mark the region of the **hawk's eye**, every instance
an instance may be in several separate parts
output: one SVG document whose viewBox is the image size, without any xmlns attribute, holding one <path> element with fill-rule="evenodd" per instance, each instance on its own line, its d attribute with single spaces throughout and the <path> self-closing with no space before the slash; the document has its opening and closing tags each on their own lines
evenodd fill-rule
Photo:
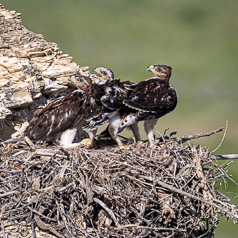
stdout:
<svg viewBox="0 0 238 238">
<path fill-rule="evenodd" d="M 158 68 L 158 72 L 162 72 L 162 69 L 160 68 Z"/>
<path fill-rule="evenodd" d="M 83 78 L 80 78 L 79 82 L 83 83 L 84 82 Z"/>
</svg>

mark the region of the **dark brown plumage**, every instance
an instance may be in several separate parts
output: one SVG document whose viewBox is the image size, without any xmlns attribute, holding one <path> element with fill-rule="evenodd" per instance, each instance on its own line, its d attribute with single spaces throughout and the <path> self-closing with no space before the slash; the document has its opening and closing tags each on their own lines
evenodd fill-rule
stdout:
<svg viewBox="0 0 238 238">
<path fill-rule="evenodd" d="M 37 140 L 41 140 L 53 137 L 64 131 L 68 129 L 75 128 L 81 121 L 83 117 L 83 110 L 82 106 L 86 97 L 81 91 L 75 91 L 70 94 L 62 98 L 60 98 L 51 102 L 42 109 L 37 111 L 34 115 L 34 117 L 31 121 L 29 125 L 24 132 L 24 135 L 29 137 L 30 139 Z M 67 111 L 64 110 L 67 108 Z"/>
<path fill-rule="evenodd" d="M 171 74 L 170 68 L 168 66 L 168 73 L 167 77 L 161 77 L 158 73 L 158 76 L 149 78 L 134 85 L 132 91 L 127 98 L 122 101 L 127 106 L 136 110 L 137 110 L 136 116 L 136 120 L 139 121 L 157 118 L 161 117 L 171 111 L 176 107 L 177 103 L 177 97 L 176 92 L 173 87 L 169 83 L 169 78 Z M 167 68 L 164 65 L 163 68 Z"/>
<path fill-rule="evenodd" d="M 81 127 L 84 122 L 85 106 L 85 101 L 87 100 L 87 96 L 84 92 L 87 87 L 92 84 L 91 79 L 85 76 L 77 75 L 79 83 L 78 84 L 78 89 L 66 96 L 57 99 L 52 101 L 48 104 L 42 109 L 38 109 L 35 113 L 33 118 L 24 132 L 24 135 L 28 137 L 33 140 L 50 140 L 68 130 L 67 137 L 61 144 L 64 148 L 65 144 L 71 144 L 73 140 L 77 130 L 77 128 Z"/>
<path fill-rule="evenodd" d="M 126 97 L 124 90 L 121 86 L 120 80 L 115 80 L 103 74 L 97 83 L 95 83 L 88 77 L 78 75 L 70 81 L 77 86 L 79 89 L 66 96 L 58 99 L 51 102 L 42 109 L 37 111 L 34 117 L 23 134 L 34 140 L 50 140 L 61 133 L 60 145 L 65 148 L 72 148 L 78 146 L 76 143 L 72 144 L 75 135 L 78 128 L 81 128 L 88 131 L 90 139 L 85 141 L 84 144 L 92 146 L 96 132 L 98 127 L 112 118 L 122 106 L 122 100 Z M 109 70 L 108 75 L 113 76 L 113 72 Z M 99 70 L 106 70 L 102 66 Z"/>
<path fill-rule="evenodd" d="M 153 73 L 155 77 L 151 77 L 144 81 L 133 84 L 128 88 L 128 92 L 127 97 L 123 100 L 123 104 L 132 110 L 127 110 L 127 114 L 122 117 L 120 124 L 121 129 L 118 129 L 118 131 L 122 131 L 125 127 L 134 125 L 135 126 L 138 121 L 144 121 L 144 128 L 149 140 L 150 146 L 154 146 L 154 137 L 153 130 L 156 123 L 159 118 L 174 110 L 177 104 L 177 95 L 175 90 L 169 83 L 172 68 L 170 66 L 162 65 L 151 65 L 146 69 Z"/>
<path fill-rule="evenodd" d="M 102 111 L 98 115 L 90 117 L 86 122 L 83 128 L 88 130 L 92 127 L 97 127 L 108 121 L 109 121 L 109 125 L 105 132 L 104 130 L 104 135 L 109 133 L 112 138 L 116 141 L 119 146 L 123 146 L 118 135 L 121 129 L 120 125 L 117 124 L 120 123 L 121 113 L 125 113 L 125 110 L 130 109 L 123 104 L 123 100 L 127 97 L 128 90 L 130 86 L 134 83 L 128 81 L 122 82 L 118 79 L 111 78 L 110 74 L 111 75 L 115 76 L 111 70 L 106 70 L 105 73 L 105 68 L 99 67 L 94 70 L 102 77 L 109 79 L 106 83 L 100 86 L 104 91 L 103 95 L 100 100 L 103 106 L 101 107 Z M 132 127 L 132 130 L 135 137 L 137 138 L 141 137 L 138 135 L 139 131 L 138 128 Z"/>
<path fill-rule="evenodd" d="M 112 137 L 117 143 L 119 147 L 123 148 L 123 145 L 118 135 L 124 128 L 128 126 L 132 130 L 135 140 L 139 142 L 140 138 L 139 130 L 137 122 L 129 125 L 125 125 L 121 124 L 123 118 L 132 112 L 135 112 L 135 110 L 128 107 L 123 103 L 123 100 L 128 97 L 132 87 L 135 83 L 128 81 L 124 81 L 122 82 L 118 79 L 112 78 L 108 83 L 104 85 L 105 95 L 102 96 L 101 101 L 105 108 L 113 110 L 115 113 L 111 118 L 110 116 L 109 124 L 105 131 L 102 132 L 99 136 L 99 138 L 108 138 Z M 110 78 L 109 74 L 114 76 L 113 71 L 104 69 L 106 68 L 99 67 L 95 71 L 102 77 Z M 101 121 L 97 119 L 96 122 Z"/>
<path fill-rule="evenodd" d="M 72 81 L 79 89 L 66 96 L 58 99 L 51 102 L 42 109 L 37 111 L 34 117 L 24 132 L 25 135 L 34 140 L 41 140 L 50 139 L 61 133 L 60 145 L 65 148 L 72 148 L 79 145 L 72 143 L 78 127 L 88 131 L 90 138 L 86 144 L 92 147 L 97 128 L 101 125 L 109 121 L 108 131 L 119 146 L 123 146 L 118 135 L 125 127 L 130 127 L 134 134 L 136 141 L 140 140 L 140 136 L 138 126 L 138 121 L 145 121 L 144 125 L 150 144 L 153 145 L 154 138 L 153 129 L 157 121 L 157 119 L 173 110 L 176 106 L 177 102 L 176 92 L 169 83 L 169 79 L 171 75 L 171 67 L 163 65 L 154 65 L 147 68 L 156 75 L 140 83 L 133 83 L 128 81 L 124 82 L 114 79 L 114 75 L 112 71 L 102 67 L 94 69 L 100 75 L 98 83 L 93 82 L 89 77 L 78 75 Z"/>
</svg>

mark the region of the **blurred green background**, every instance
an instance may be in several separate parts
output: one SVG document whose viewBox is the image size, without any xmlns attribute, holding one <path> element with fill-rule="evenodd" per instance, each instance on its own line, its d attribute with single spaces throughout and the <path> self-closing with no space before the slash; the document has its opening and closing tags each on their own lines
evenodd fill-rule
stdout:
<svg viewBox="0 0 238 238">
<path fill-rule="evenodd" d="M 207 132 L 225 125 L 227 119 L 229 124 L 224 142 L 214 154 L 238 153 L 238 125 L 237 121 L 238 111 L 238 0 L 212 0 L 208 1 L 182 0 L 173 1 L 151 0 L 70 0 L 66 1 L 60 0 L 0 0 L 6 8 L 22 13 L 23 25 L 30 30 L 44 35 L 46 40 L 56 42 L 62 51 L 73 56 L 73 60 L 82 66 L 88 65 L 91 69 L 97 66 L 105 66 L 112 69 L 117 77 L 123 80 L 142 81 L 151 75 L 145 70 L 148 65 L 158 63 L 167 64 L 173 67 L 173 74 L 170 82 L 177 90 L 179 97 L 179 103 L 175 111 L 160 119 L 156 129 L 162 134 L 166 127 L 170 131 L 177 131 L 179 136 L 197 133 L 202 131 Z M 237 237 L 238 227 L 222 219 L 216 231 L 216 237 Z M 223 134 L 221 133 L 210 137 L 192 142 L 208 146 L 210 150 L 215 149 L 220 142 Z M 228 185 L 221 190 L 228 196 L 234 197 L 233 202 L 238 204 L 237 194 L 238 187 L 232 183 L 228 181 Z M 238 161 L 235 161 L 230 167 L 228 172 L 238 181 Z"/>
</svg>

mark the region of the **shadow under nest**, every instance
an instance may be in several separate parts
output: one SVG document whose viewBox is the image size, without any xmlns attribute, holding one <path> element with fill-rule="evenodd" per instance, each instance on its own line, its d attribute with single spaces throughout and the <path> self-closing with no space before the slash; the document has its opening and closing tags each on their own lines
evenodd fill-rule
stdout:
<svg viewBox="0 0 238 238">
<path fill-rule="evenodd" d="M 0 181 L 1 186 L 0 196 L 1 219 L 0 235 L 11 237 L 8 226 L 13 225 L 19 225 L 22 221 L 31 226 L 26 233 L 35 238 L 38 231 L 42 230 L 55 237 L 213 237 L 219 214 L 224 215 L 228 218 L 237 219 L 237 207 L 229 203 L 229 199 L 219 192 L 217 187 L 219 180 L 227 177 L 224 167 L 220 167 L 215 163 L 213 155 L 200 146 L 194 146 L 188 141 L 205 135 L 197 135 L 180 138 L 169 136 L 157 139 L 157 147 L 151 151 L 146 142 L 141 143 L 136 146 L 130 143 L 128 150 L 120 150 L 116 145 L 107 145 L 99 140 L 97 149 L 90 149 L 80 148 L 69 151 L 65 151 L 54 146 L 43 148 L 39 145 L 35 146 L 34 150 L 23 141 L 12 144 L 3 143 L 0 149 Z"/>
</svg>

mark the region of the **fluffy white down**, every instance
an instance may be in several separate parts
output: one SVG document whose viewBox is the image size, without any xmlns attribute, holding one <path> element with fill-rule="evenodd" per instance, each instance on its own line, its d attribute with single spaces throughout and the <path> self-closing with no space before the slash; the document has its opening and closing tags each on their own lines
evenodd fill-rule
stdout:
<svg viewBox="0 0 238 238">
<path fill-rule="evenodd" d="M 61 134 L 60 141 L 60 145 L 61 147 L 66 149 L 69 148 L 73 148 L 79 145 L 77 144 L 79 143 L 72 143 L 75 137 L 77 130 L 77 128 L 72 128 L 74 129 L 69 129 L 65 131 Z"/>
</svg>

